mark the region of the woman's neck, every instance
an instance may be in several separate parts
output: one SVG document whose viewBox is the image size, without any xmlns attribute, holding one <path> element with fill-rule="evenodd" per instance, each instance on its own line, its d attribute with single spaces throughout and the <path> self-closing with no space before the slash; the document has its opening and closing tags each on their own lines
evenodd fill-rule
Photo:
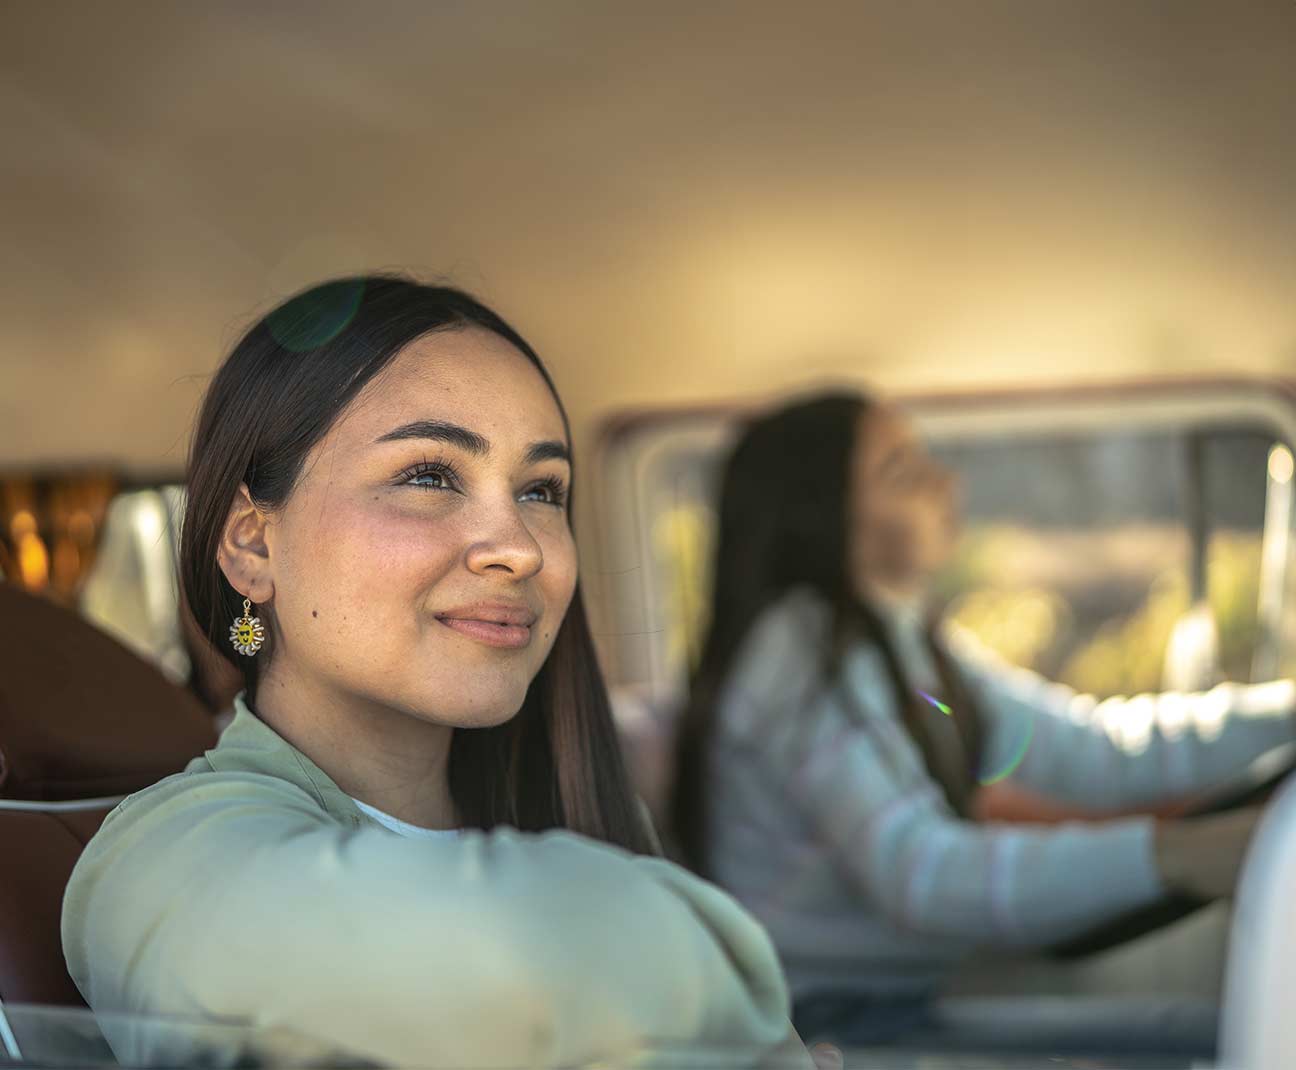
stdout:
<svg viewBox="0 0 1296 1070">
<path fill-rule="evenodd" d="M 353 695 L 344 695 L 273 665 L 258 684 L 254 712 L 285 739 L 319 766 L 345 793 L 410 824 L 423 828 L 450 829 L 461 825 L 449 788 L 448 761 L 454 727 L 430 722 Z"/>
<path fill-rule="evenodd" d="M 925 611 L 928 594 L 926 583 L 919 579 L 908 582 L 879 581 L 872 579 L 864 579 L 861 594 L 865 600 L 889 615 L 914 614 L 920 616 Z"/>
</svg>

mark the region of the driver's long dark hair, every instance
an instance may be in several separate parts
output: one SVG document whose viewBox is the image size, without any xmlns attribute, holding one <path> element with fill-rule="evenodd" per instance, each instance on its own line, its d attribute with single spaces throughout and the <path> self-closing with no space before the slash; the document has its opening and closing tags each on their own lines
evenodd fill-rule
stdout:
<svg viewBox="0 0 1296 1070">
<path fill-rule="evenodd" d="M 745 637 L 760 615 L 793 588 L 808 587 L 831 608 L 830 640 L 820 653 L 815 686 L 837 686 L 845 652 L 852 642 L 870 641 L 881 654 L 902 717 L 931 768 L 924 732 L 916 731 L 919 711 L 899 658 L 878 613 L 855 594 L 849 574 L 851 467 L 855 446 L 877 404 L 862 393 L 836 392 L 807 397 L 751 420 L 741 432 L 722 472 L 709 630 L 678 727 L 675 778 L 669 813 L 669 836 L 684 862 L 700 873 L 708 873 L 708 763 L 718 705 Z M 949 663 L 937 652 L 944 676 Z"/>
<path fill-rule="evenodd" d="M 509 342 L 540 372 L 558 404 L 570 443 L 568 420 L 552 381 L 532 347 L 501 317 L 467 294 L 453 288 L 425 285 L 401 275 L 342 278 L 307 290 L 277 307 L 246 332 L 214 377 L 203 404 L 191 447 L 187 503 L 181 538 L 180 573 L 185 599 L 201 631 L 218 650 L 227 650 L 229 622 L 242 614 L 242 596 L 231 587 L 217 561 L 218 542 L 241 482 L 259 508 L 276 509 L 290 497 L 306 457 L 348 405 L 409 343 L 430 333 L 474 327 L 488 330 Z M 562 826 L 643 853 L 652 847 L 628 783 L 579 585 L 550 651 L 516 716 L 497 727 L 455 730 L 450 748 L 449 779 L 454 802 L 468 824 L 485 829 L 504 823 L 533 830 Z M 274 651 L 273 613 L 267 644 L 256 658 L 238 658 L 250 700 L 254 705 L 259 674 Z"/>
</svg>

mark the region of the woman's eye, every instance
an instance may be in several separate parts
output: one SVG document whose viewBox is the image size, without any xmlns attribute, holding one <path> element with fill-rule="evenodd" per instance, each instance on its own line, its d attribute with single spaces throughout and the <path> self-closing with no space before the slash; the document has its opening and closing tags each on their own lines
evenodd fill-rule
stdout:
<svg viewBox="0 0 1296 1070">
<path fill-rule="evenodd" d="M 407 473 L 404 481 L 406 485 L 438 490 L 454 490 L 457 486 L 457 480 L 454 474 L 448 466 L 442 465 L 425 466 L 417 467 Z"/>
<path fill-rule="evenodd" d="M 533 500 L 556 506 L 564 506 L 566 488 L 560 481 L 552 480 L 535 485 L 523 493 L 520 500 Z"/>
</svg>

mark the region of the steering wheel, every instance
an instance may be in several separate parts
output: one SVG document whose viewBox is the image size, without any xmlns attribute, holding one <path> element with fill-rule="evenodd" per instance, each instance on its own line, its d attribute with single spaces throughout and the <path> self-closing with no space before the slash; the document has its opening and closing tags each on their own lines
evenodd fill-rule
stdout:
<svg viewBox="0 0 1296 1070">
<path fill-rule="evenodd" d="M 1186 801 L 1176 815 L 1178 819 L 1187 820 L 1264 802 L 1285 779 L 1296 770 L 1296 740 L 1270 750 L 1255 759 L 1241 772 Z M 1209 901 L 1174 891 L 1154 902 L 1104 922 L 1049 949 L 1049 954 L 1054 958 L 1071 959 L 1092 955 L 1135 939 L 1171 924 L 1206 906 Z"/>
</svg>

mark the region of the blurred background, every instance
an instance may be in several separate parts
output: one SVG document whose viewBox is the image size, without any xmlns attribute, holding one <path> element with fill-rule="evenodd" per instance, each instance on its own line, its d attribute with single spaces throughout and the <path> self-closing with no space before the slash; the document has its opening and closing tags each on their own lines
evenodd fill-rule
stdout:
<svg viewBox="0 0 1296 1070">
<path fill-rule="evenodd" d="M 0 48 L 0 214 L 0 568 L 6 577 L 75 606 L 182 681 L 192 671 L 170 573 L 187 435 L 206 381 L 242 328 L 284 295 L 329 275 L 393 267 L 455 282 L 498 306 L 535 343 L 553 370 L 575 424 L 582 567 L 602 650 L 628 725 L 677 699 L 704 625 L 713 478 L 736 415 L 785 391 L 829 380 L 860 381 L 901 399 L 965 481 L 969 517 L 963 547 L 942 588 L 957 618 L 1010 658 L 1097 693 L 1273 675 L 1292 646 L 1290 444 L 1296 436 L 1296 138 L 1296 5 L 1285 3 L 991 1 L 848 4 L 344 3 L 111 4 L 7 2 Z"/>
</svg>

